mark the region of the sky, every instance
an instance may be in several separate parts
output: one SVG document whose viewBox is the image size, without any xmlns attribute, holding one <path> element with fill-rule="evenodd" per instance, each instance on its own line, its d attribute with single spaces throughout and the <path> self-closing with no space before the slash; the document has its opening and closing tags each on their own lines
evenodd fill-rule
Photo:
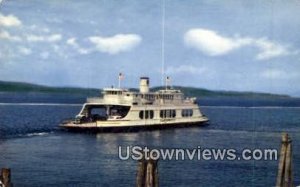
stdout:
<svg viewBox="0 0 300 187">
<path fill-rule="evenodd" d="M 185 1 L 175 0 L 79 0 L 75 1 L 69 0 L 0 0 L 0 80 L 28 82 L 52 86 L 72 86 L 100 88 L 118 84 L 118 75 L 121 71 L 124 75 L 122 87 L 138 87 L 140 76 L 149 76 L 151 86 L 158 86 L 162 84 L 162 64 L 164 64 L 165 76 L 170 76 L 173 85 L 198 87 L 215 90 L 249 91 L 288 94 L 294 96 L 300 96 L 300 20 L 299 12 L 300 8 L 300 0 L 189 0 Z"/>
</svg>

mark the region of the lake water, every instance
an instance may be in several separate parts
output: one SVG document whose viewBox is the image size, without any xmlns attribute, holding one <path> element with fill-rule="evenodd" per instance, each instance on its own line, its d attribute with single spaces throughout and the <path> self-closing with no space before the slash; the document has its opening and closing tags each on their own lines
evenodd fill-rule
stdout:
<svg viewBox="0 0 300 187">
<path fill-rule="evenodd" d="M 10 167 L 12 171 L 12 179 L 15 186 L 134 186 L 137 166 L 137 162 L 133 160 L 123 161 L 118 158 L 118 146 L 137 145 L 155 148 L 206 148 L 230 148 L 241 150 L 245 148 L 280 148 L 281 132 L 287 132 L 291 135 L 293 142 L 293 157 L 294 179 L 296 184 L 300 185 L 300 99 L 280 99 L 272 100 L 213 98 L 204 98 L 200 101 L 202 112 L 210 118 L 209 126 L 199 127 L 137 132 L 117 133 L 104 133 L 94 134 L 65 132 L 56 126 L 64 119 L 74 117 L 81 108 L 80 104 L 84 102 L 84 97 L 78 96 L 35 94 L 5 94 L 1 93 L 0 100 L 0 167 Z M 278 162 L 273 160 L 263 161 L 248 160 L 250 161 L 193 160 L 179 161 L 173 160 L 167 161 L 159 160 L 159 167 L 160 186 L 275 186 Z"/>
</svg>

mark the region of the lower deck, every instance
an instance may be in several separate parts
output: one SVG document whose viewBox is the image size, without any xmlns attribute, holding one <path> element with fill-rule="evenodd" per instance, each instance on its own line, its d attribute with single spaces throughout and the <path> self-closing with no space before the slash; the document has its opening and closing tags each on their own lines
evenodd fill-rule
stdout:
<svg viewBox="0 0 300 187">
<path fill-rule="evenodd" d="M 78 124 L 72 123 L 62 124 L 60 127 L 70 131 L 77 131 L 82 132 L 80 131 L 105 132 L 127 132 L 143 130 L 153 130 L 160 129 L 175 128 L 179 128 L 201 126 L 208 125 L 208 121 L 209 121 L 207 118 L 196 121 L 185 122 L 171 121 L 170 121 L 162 123 L 157 123 L 147 124 L 139 122 L 131 122 L 136 124 L 134 125 L 129 125 L 129 123 L 125 123 L 128 125 L 119 125 L 114 122 L 115 123 L 107 124 L 97 125 L 97 123 L 88 123 Z"/>
</svg>

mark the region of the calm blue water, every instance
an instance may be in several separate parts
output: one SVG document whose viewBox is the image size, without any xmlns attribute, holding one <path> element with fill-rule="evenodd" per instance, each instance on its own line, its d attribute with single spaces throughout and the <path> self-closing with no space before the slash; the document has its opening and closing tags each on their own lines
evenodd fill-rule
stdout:
<svg viewBox="0 0 300 187">
<path fill-rule="evenodd" d="M 134 186 L 137 165 L 136 161 L 122 161 L 118 159 L 118 145 L 139 145 L 160 148 L 195 148 L 199 146 L 206 148 L 234 148 L 240 150 L 247 148 L 280 148 L 280 140 L 281 132 L 288 132 L 293 138 L 293 158 L 294 176 L 296 184 L 300 185 L 300 100 L 287 99 L 281 100 L 232 100 L 224 98 L 203 98 L 200 103 L 206 106 L 201 109 L 211 120 L 210 125 L 199 128 L 190 128 L 130 133 L 109 133 L 101 134 L 69 133 L 60 130 L 57 126 L 61 120 L 72 117 L 80 110 L 80 106 L 68 105 L 31 105 L 23 104 L 19 105 L 2 103 L 83 103 L 85 99 L 81 96 L 70 97 L 65 95 L 54 95 L 36 94 L 14 95 L 0 94 L 0 135 L 0 167 L 10 167 L 12 171 L 12 180 L 16 186 Z M 159 173 L 161 186 L 275 186 L 278 161 L 176 161 L 159 161 Z"/>
</svg>

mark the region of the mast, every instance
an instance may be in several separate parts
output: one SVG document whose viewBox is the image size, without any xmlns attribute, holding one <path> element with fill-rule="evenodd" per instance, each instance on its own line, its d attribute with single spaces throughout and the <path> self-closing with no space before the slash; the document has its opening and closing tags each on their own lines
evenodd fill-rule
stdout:
<svg viewBox="0 0 300 187">
<path fill-rule="evenodd" d="M 162 0 L 162 21 L 161 19 L 162 23 L 162 33 L 160 34 L 162 34 L 161 38 L 162 36 L 162 41 L 161 46 L 162 50 L 161 53 L 162 51 L 161 67 L 161 82 L 162 86 L 164 85 L 165 69 L 164 71 L 165 65 L 165 0 Z"/>
</svg>

